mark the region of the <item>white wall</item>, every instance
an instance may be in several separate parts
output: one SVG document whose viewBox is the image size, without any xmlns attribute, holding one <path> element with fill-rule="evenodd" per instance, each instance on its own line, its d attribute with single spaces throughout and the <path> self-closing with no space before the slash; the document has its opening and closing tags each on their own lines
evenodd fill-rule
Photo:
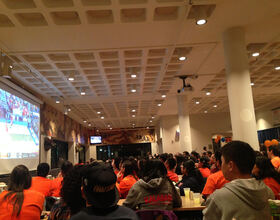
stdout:
<svg viewBox="0 0 280 220">
<path fill-rule="evenodd" d="M 256 112 L 256 116 L 257 130 L 262 130 L 266 129 L 273 128 L 274 120 L 273 112 L 270 110 L 266 110 L 268 111 L 264 111 Z"/>
<path fill-rule="evenodd" d="M 90 145 L 88 148 L 89 154 L 89 158 L 97 159 L 96 149 L 96 145 Z"/>
<path fill-rule="evenodd" d="M 230 117 L 229 113 L 209 113 L 207 114 L 200 114 L 190 115 L 191 137 L 193 149 L 199 152 L 203 152 L 202 151 L 203 146 L 207 146 L 212 143 L 212 136 L 216 134 L 220 134 L 231 133 L 231 124 Z M 172 115 L 170 116 L 162 116 L 160 122 L 160 126 L 162 130 L 162 140 L 163 152 L 172 153 L 180 152 L 179 142 L 176 138 L 176 130 L 179 129 L 178 119 L 178 115 Z"/>
</svg>

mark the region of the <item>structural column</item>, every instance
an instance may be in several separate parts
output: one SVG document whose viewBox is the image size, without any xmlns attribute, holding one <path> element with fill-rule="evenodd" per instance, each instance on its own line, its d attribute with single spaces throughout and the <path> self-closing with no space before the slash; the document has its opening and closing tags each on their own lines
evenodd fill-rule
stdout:
<svg viewBox="0 0 280 220">
<path fill-rule="evenodd" d="M 247 52 L 245 46 L 245 33 L 242 27 L 234 27 L 225 31 L 223 35 L 223 40 L 225 60 L 226 73 L 227 83 L 227 88 L 229 103 L 233 136 L 233 140 L 239 140 L 244 141 L 250 144 L 255 150 L 259 149 L 258 137 L 257 136 L 257 131 L 252 92 L 248 62 Z"/>
<path fill-rule="evenodd" d="M 180 130 L 179 143 L 181 152 L 186 151 L 188 151 L 190 154 L 192 150 L 191 134 L 190 127 L 190 121 L 188 107 L 187 105 L 188 103 L 187 95 L 185 94 L 179 94 L 178 96 L 177 94 L 178 112 L 179 130 Z"/>
</svg>

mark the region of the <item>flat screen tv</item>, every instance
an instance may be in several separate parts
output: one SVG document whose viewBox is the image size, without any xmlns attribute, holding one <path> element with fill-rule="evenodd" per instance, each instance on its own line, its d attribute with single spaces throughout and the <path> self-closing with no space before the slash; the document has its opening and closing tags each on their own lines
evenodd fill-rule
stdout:
<svg viewBox="0 0 280 220">
<path fill-rule="evenodd" d="M 101 144 L 102 142 L 102 137 L 100 136 L 91 136 L 90 139 L 90 144 Z"/>
</svg>

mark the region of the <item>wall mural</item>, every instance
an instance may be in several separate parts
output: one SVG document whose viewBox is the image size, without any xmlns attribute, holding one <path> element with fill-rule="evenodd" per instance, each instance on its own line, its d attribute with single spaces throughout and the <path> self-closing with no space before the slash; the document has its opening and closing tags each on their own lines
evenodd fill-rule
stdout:
<svg viewBox="0 0 280 220">
<path fill-rule="evenodd" d="M 89 130 L 83 126 L 67 116 L 57 110 L 51 106 L 45 103 L 41 106 L 41 123 L 40 127 L 42 136 L 43 135 L 50 136 L 50 137 L 64 141 L 70 142 L 74 142 L 76 144 L 80 144 L 87 145 L 88 143 L 89 135 Z"/>
<path fill-rule="evenodd" d="M 101 131 L 100 134 L 102 137 L 102 144 L 105 145 L 122 144 L 141 143 L 150 143 L 155 142 L 155 130 L 153 129 L 137 129 L 133 130 L 126 130 L 106 131 Z M 98 134 L 92 134 L 95 135 L 100 135 Z"/>
</svg>

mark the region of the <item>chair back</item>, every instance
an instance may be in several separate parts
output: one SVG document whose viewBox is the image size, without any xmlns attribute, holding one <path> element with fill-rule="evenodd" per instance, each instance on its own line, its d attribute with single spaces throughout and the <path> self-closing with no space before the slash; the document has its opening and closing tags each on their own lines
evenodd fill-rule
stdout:
<svg viewBox="0 0 280 220">
<path fill-rule="evenodd" d="M 167 210 L 139 210 L 135 212 L 138 215 L 139 219 L 148 220 L 146 219 L 153 220 L 178 220 L 177 216 L 175 215 L 173 211 Z"/>
</svg>

